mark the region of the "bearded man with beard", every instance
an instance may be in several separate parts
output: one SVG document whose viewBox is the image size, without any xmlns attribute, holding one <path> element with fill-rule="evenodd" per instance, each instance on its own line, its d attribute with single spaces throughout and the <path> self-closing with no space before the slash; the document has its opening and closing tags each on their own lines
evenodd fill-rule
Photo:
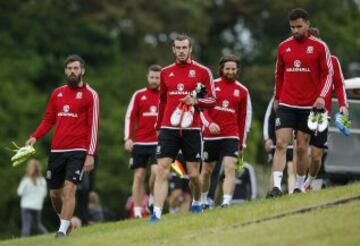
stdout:
<svg viewBox="0 0 360 246">
<path fill-rule="evenodd" d="M 249 93 L 247 88 L 236 79 L 240 71 L 240 62 L 239 58 L 233 55 L 227 55 L 220 58 L 218 73 L 220 77 L 214 81 L 215 89 L 217 94 L 216 103 L 213 108 L 209 108 L 203 111 L 203 123 L 205 127 L 203 135 L 204 143 L 203 166 L 201 172 L 201 199 L 204 210 L 209 207 L 207 198 L 210 186 L 210 179 L 216 162 L 221 161 L 224 169 L 225 178 L 222 186 L 223 196 L 222 207 L 228 207 L 231 203 L 235 187 L 236 177 L 236 164 L 239 157 L 241 156 L 246 145 L 246 137 L 251 125 L 252 106 Z"/>
<path fill-rule="evenodd" d="M 51 95 L 46 111 L 40 124 L 32 134 L 25 144 L 33 146 L 36 142 L 47 134 L 52 127 L 55 127 L 52 141 L 47 170 L 46 177 L 50 191 L 50 196 L 53 208 L 59 217 L 60 223 L 59 229 L 55 236 L 57 238 L 66 236 L 70 233 L 71 225 L 70 219 L 73 217 L 75 206 L 75 200 L 76 186 L 81 180 L 84 172 L 89 172 L 93 170 L 94 166 L 94 157 L 96 153 L 97 145 L 99 122 L 99 98 L 97 93 L 82 79 L 85 72 L 85 62 L 79 55 L 69 55 L 65 61 L 65 66 L 66 84 L 54 90 Z"/>
</svg>

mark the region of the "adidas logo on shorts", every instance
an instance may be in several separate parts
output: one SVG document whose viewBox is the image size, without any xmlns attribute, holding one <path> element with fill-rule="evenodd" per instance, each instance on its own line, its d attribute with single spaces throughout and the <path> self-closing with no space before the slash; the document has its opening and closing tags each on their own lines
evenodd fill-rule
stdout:
<svg viewBox="0 0 360 246">
<path fill-rule="evenodd" d="M 280 118 L 276 118 L 275 123 L 276 128 L 277 127 L 281 125 L 281 123 Z"/>
</svg>

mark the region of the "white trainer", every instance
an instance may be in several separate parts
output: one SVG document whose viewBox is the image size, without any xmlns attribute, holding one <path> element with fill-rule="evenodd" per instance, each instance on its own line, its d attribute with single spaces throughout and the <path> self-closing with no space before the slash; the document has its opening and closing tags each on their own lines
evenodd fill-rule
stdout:
<svg viewBox="0 0 360 246">
<path fill-rule="evenodd" d="M 174 126 L 178 126 L 180 123 L 181 117 L 183 113 L 183 105 L 181 102 L 176 108 L 172 114 L 170 120 L 171 125 Z"/>
</svg>

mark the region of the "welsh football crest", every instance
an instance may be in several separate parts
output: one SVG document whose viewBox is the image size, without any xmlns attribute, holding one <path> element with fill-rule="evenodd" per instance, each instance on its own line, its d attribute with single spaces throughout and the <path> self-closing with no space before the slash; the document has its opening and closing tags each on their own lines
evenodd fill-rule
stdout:
<svg viewBox="0 0 360 246">
<path fill-rule="evenodd" d="M 196 76 L 196 71 L 192 69 L 190 71 L 189 69 L 188 77 L 192 77 L 192 78 Z"/>
<path fill-rule="evenodd" d="M 78 99 L 82 99 L 83 95 L 83 93 L 81 92 L 77 92 L 76 95 L 76 97 L 74 98 Z"/>
<path fill-rule="evenodd" d="M 233 94 L 235 97 L 239 97 L 240 95 L 240 91 L 237 89 L 235 89 L 233 93 Z"/>
<path fill-rule="evenodd" d="M 313 54 L 314 50 L 314 47 L 312 46 L 308 46 L 306 52 L 308 54 Z"/>
</svg>

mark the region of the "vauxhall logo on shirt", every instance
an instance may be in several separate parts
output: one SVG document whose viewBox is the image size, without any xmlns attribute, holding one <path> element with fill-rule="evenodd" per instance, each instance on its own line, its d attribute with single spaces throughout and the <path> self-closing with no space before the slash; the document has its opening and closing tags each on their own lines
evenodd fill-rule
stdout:
<svg viewBox="0 0 360 246">
<path fill-rule="evenodd" d="M 177 90 L 170 91 L 169 94 L 170 95 L 186 95 L 190 93 L 186 91 L 184 91 L 185 87 L 183 83 L 178 83 L 176 87 Z"/>
<path fill-rule="evenodd" d="M 229 108 L 230 104 L 231 103 L 227 100 L 223 100 L 221 104 L 221 106 L 215 106 L 214 109 L 216 110 L 228 112 L 233 113 L 235 113 L 235 110 L 231 108 Z"/>
<path fill-rule="evenodd" d="M 302 64 L 300 60 L 294 60 L 293 65 L 295 66 L 291 68 L 287 68 L 286 71 L 289 72 L 310 72 L 310 68 L 308 67 L 302 67 Z"/>
<path fill-rule="evenodd" d="M 145 112 L 144 111 L 143 116 L 157 116 L 158 112 L 157 114 L 157 106 L 153 105 L 151 105 L 149 109 L 149 112 Z"/>
<path fill-rule="evenodd" d="M 70 117 L 77 118 L 78 116 L 78 114 L 70 112 L 70 106 L 68 105 L 64 105 L 62 110 L 63 110 L 62 112 L 58 112 L 57 116 L 62 117 Z"/>
</svg>

